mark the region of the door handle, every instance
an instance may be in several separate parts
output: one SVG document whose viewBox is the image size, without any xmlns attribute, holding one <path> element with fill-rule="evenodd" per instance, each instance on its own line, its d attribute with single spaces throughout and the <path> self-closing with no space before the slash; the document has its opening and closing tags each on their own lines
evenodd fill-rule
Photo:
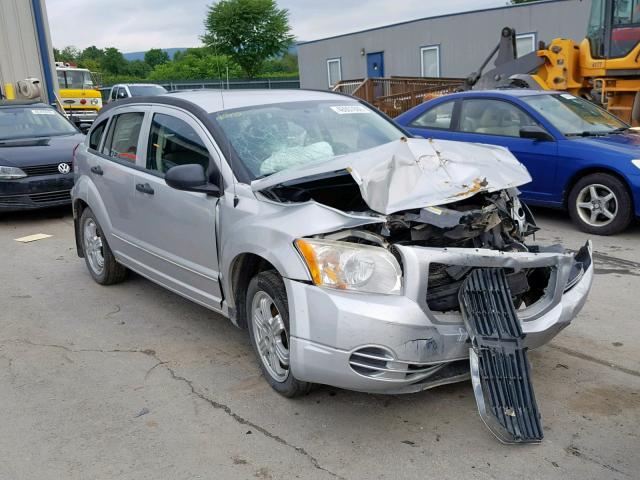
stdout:
<svg viewBox="0 0 640 480">
<path fill-rule="evenodd" d="M 146 194 L 153 195 L 154 191 L 148 183 L 142 184 L 143 183 L 139 183 L 137 184 L 136 185 L 136 190 Z"/>
<path fill-rule="evenodd" d="M 98 175 L 103 175 L 104 172 L 100 166 L 92 166 L 90 169 L 92 173 L 94 173 Z"/>
</svg>

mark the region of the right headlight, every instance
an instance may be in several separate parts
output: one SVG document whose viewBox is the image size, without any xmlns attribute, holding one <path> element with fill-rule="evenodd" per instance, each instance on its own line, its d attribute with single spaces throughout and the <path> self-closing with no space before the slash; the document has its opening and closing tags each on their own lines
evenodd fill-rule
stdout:
<svg viewBox="0 0 640 480">
<path fill-rule="evenodd" d="M 383 248 L 338 241 L 315 239 L 299 239 L 294 242 L 308 267 L 314 284 L 320 286 L 342 290 L 384 294 L 401 294 L 402 286 L 402 273 L 399 263 L 393 255 Z"/>
<path fill-rule="evenodd" d="M 0 179 L 7 180 L 23 178 L 27 176 L 25 172 L 19 168 L 15 167 L 7 166 L 0 166 Z"/>
</svg>

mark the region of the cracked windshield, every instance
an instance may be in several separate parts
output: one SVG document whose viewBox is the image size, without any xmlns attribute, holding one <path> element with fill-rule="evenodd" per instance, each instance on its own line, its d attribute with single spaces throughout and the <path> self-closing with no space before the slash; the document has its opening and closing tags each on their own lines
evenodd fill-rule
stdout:
<svg viewBox="0 0 640 480">
<path fill-rule="evenodd" d="M 282 170 L 315 162 L 326 161 L 336 156 L 354 153 L 381 145 L 401 138 L 405 134 L 384 118 L 361 104 L 354 102 L 297 102 L 292 103 L 269 105 L 246 109 L 216 113 L 214 118 L 221 126 L 240 159 L 250 172 L 253 179 L 266 176 Z"/>
</svg>

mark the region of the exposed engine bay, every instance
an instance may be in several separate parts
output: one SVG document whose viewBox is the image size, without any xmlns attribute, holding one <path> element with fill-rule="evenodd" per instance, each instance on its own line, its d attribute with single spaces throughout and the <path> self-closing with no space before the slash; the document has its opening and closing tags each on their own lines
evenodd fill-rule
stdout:
<svg viewBox="0 0 640 480">
<path fill-rule="evenodd" d="M 519 200 L 516 188 L 490 193 L 482 192 L 454 203 L 399 212 L 386 215 L 383 222 L 315 236 L 319 238 L 383 247 L 398 257 L 396 245 L 410 245 L 430 247 L 485 248 L 506 252 L 538 252 L 538 246 L 525 244 L 526 240 L 538 230 L 531 212 L 527 206 Z M 286 203 L 293 202 L 315 201 L 343 210 L 361 213 L 368 212 L 375 215 L 364 202 L 357 185 L 349 173 L 345 171 L 333 175 L 282 184 L 262 192 L 273 200 Z M 434 263 L 430 266 L 427 300 L 430 309 L 436 311 L 459 311 L 458 293 L 465 279 L 473 268 Z M 549 268 L 536 268 L 527 270 L 507 271 L 507 279 L 516 307 L 532 304 L 542 296 L 549 280 Z M 476 183 L 481 186 L 486 180 L 480 178 Z"/>
</svg>

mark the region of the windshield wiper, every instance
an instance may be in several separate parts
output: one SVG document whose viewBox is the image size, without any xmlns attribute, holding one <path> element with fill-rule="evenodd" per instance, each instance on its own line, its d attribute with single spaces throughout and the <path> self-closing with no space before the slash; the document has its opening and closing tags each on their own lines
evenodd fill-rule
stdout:
<svg viewBox="0 0 640 480">
<path fill-rule="evenodd" d="M 622 133 L 630 130 L 630 128 L 628 127 L 620 127 L 615 129 L 608 133 Z"/>
<path fill-rule="evenodd" d="M 575 132 L 566 134 L 566 136 L 571 137 L 593 137 L 602 136 L 606 135 L 611 132 L 588 131 L 587 131 L 584 131 L 580 132 Z"/>
</svg>

